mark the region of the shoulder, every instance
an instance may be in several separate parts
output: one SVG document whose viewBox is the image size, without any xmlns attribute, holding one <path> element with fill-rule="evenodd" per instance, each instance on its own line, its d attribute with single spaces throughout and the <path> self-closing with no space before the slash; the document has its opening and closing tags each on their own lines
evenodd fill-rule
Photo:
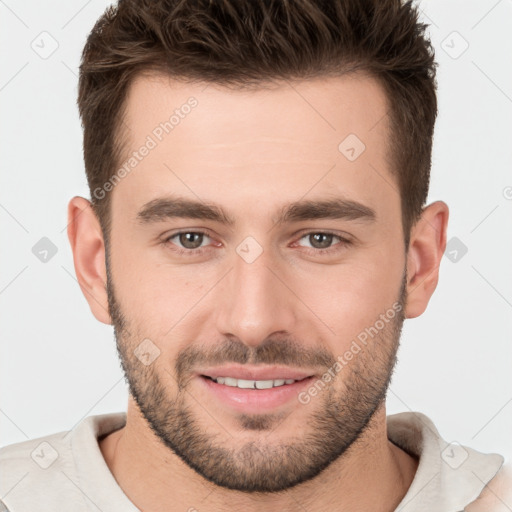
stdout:
<svg viewBox="0 0 512 512">
<path fill-rule="evenodd" d="M 9 445 L 0 449 L 0 468 L 2 476 L 0 480 L 0 489 L 1 503 L 11 512 L 34 510 L 42 512 L 69 509 L 76 511 L 87 509 L 87 503 L 81 487 L 80 468 L 89 461 L 95 473 L 98 464 L 101 468 L 100 453 L 96 437 L 123 423 L 125 415 L 117 413 L 91 416 L 82 419 L 73 429 Z"/>
<path fill-rule="evenodd" d="M 61 432 L 50 435 L 16 443 L 0 448 L 0 465 L 5 476 L 11 472 L 24 469 L 28 471 L 33 468 L 47 469 L 58 459 L 60 454 L 67 445 L 66 432 Z M 0 483 L 0 491 L 4 491 L 5 481 L 4 477 Z"/>
<path fill-rule="evenodd" d="M 67 496 L 70 491 L 63 486 L 67 474 L 73 476 L 73 465 L 71 453 L 71 444 L 66 431 L 9 445 L 0 449 L 0 468 L 2 475 L 0 482 L 0 491 L 1 501 L 0 510 L 15 512 L 19 510 L 31 510 L 37 508 L 42 511 L 53 510 L 58 510 L 62 497 Z"/>
<path fill-rule="evenodd" d="M 512 468 L 510 464 L 503 465 L 504 459 L 502 455 L 495 453 L 482 453 L 470 447 L 443 439 L 434 424 L 426 415 L 416 412 L 408 412 L 388 416 L 388 436 L 390 440 L 409 453 L 419 457 L 419 466 L 408 493 L 404 499 L 406 503 L 420 492 L 426 501 L 425 487 L 430 489 L 429 499 L 435 504 L 444 506 L 443 510 L 463 510 L 467 512 L 512 512 Z"/>
<path fill-rule="evenodd" d="M 512 509 L 512 463 L 508 461 L 500 470 L 488 483 L 484 488 L 478 498 L 466 507 L 465 512 L 510 512 Z"/>
</svg>

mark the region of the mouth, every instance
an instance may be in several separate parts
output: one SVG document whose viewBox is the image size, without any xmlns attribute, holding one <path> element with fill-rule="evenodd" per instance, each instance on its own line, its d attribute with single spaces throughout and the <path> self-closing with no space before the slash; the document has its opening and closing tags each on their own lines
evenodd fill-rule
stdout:
<svg viewBox="0 0 512 512">
<path fill-rule="evenodd" d="M 312 382 L 315 376 L 312 372 L 299 371 L 284 367 L 269 367 L 265 368 L 249 367 L 240 365 L 221 368 L 204 369 L 196 375 L 204 389 L 219 406 L 228 408 L 233 411 L 246 414 L 271 412 L 283 406 L 299 406 L 298 396 L 300 392 Z"/>
<path fill-rule="evenodd" d="M 296 379 L 281 379 L 259 380 L 239 379 L 232 377 L 211 377 L 204 375 L 202 377 L 210 379 L 217 384 L 244 389 L 257 389 L 261 390 L 274 388 L 292 384 L 296 382 L 299 382 L 307 378 L 295 380 Z"/>
</svg>

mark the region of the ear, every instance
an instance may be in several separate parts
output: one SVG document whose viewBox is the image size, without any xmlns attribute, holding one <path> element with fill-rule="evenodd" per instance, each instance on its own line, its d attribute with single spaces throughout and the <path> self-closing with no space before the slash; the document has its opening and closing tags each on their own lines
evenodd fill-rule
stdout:
<svg viewBox="0 0 512 512">
<path fill-rule="evenodd" d="M 411 230 L 410 240 L 407 261 L 407 298 L 405 312 L 406 318 L 415 318 L 423 313 L 437 285 L 439 276 L 439 266 L 446 247 L 446 237 L 449 212 L 448 206 L 443 201 L 436 201 L 424 209 L 420 218 Z"/>
<path fill-rule="evenodd" d="M 83 197 L 75 196 L 70 201 L 68 205 L 68 225 L 67 232 L 73 254 L 74 265 L 77 278 L 82 291 L 94 316 L 102 323 L 111 324 L 111 320 L 108 310 L 108 302 L 106 288 L 106 281 L 105 248 L 101 227 L 89 201 Z"/>
</svg>

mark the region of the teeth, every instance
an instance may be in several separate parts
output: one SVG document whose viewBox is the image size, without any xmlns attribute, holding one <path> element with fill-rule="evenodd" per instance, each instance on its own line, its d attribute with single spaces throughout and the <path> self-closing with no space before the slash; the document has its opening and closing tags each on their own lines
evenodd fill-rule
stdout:
<svg viewBox="0 0 512 512">
<path fill-rule="evenodd" d="M 237 381 L 237 385 L 239 388 L 248 389 L 254 389 L 255 387 L 256 381 L 246 380 L 242 379 L 238 379 Z"/>
<path fill-rule="evenodd" d="M 274 386 L 274 382 L 271 380 L 268 380 L 264 381 L 254 381 L 255 383 L 255 388 L 260 389 L 269 389 L 273 387 Z"/>
<path fill-rule="evenodd" d="M 216 378 L 212 378 L 215 382 L 232 387 L 237 387 L 243 389 L 269 389 L 273 387 L 278 387 L 282 386 L 286 384 L 291 384 L 295 382 L 295 379 L 285 379 L 263 380 L 253 380 L 237 379 L 230 377 L 218 377 Z"/>
</svg>

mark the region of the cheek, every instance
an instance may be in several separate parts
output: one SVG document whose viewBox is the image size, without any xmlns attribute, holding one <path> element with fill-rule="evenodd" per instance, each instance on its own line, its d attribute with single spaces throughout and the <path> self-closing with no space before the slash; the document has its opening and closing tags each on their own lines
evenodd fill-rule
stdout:
<svg viewBox="0 0 512 512">
<path fill-rule="evenodd" d="M 153 268 L 148 267 L 144 268 L 139 268 L 135 274 L 126 278 L 123 289 L 119 292 L 123 299 L 123 307 L 132 322 L 139 326 L 139 330 L 143 329 L 149 332 L 157 339 L 172 336 L 172 331 L 177 332 L 178 328 L 194 309 L 209 288 L 207 277 L 188 276 L 179 269 L 161 266 Z M 135 279 L 131 278 L 136 275 Z"/>
<path fill-rule="evenodd" d="M 136 242 L 128 243 L 119 236 L 112 240 L 112 253 L 111 257 L 112 273 L 116 296 L 121 308 L 137 335 L 161 340 L 193 307 L 209 288 L 209 277 L 192 265 L 181 267 L 165 263 L 163 247 L 139 248 Z"/>
<path fill-rule="evenodd" d="M 301 280 L 296 282 L 298 294 L 313 312 L 326 324 L 332 329 L 332 339 L 338 353 L 350 344 L 351 340 L 367 328 L 375 324 L 380 315 L 394 310 L 393 305 L 398 300 L 403 274 L 404 256 L 396 255 L 394 260 L 388 252 L 385 259 L 374 258 L 362 259 L 356 263 L 331 267 L 326 267 L 315 272 L 311 272 Z"/>
</svg>

